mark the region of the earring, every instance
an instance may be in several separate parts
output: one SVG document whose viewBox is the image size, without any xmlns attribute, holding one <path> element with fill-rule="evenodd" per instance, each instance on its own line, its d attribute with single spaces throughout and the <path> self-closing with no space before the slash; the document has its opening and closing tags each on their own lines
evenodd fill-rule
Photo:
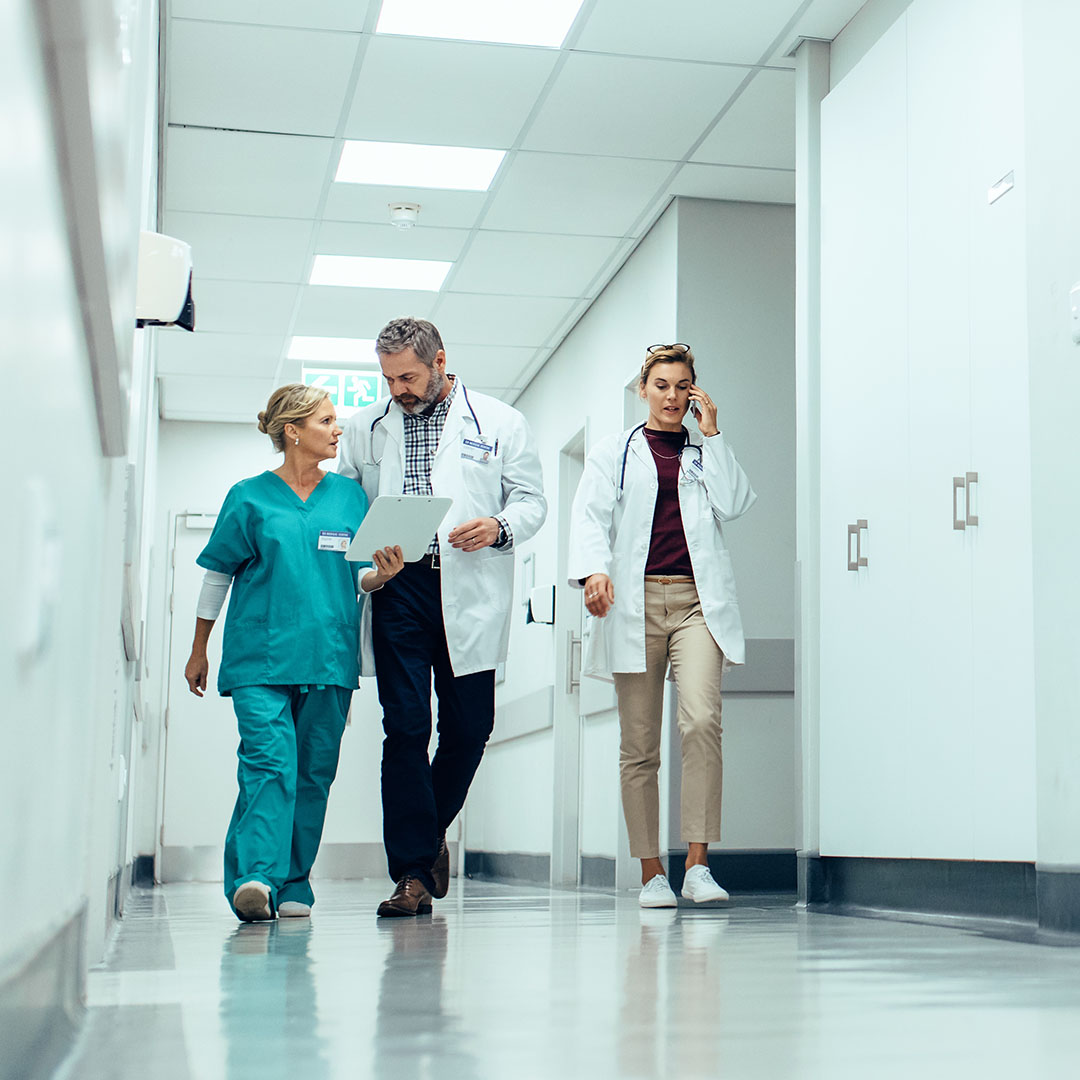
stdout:
<svg viewBox="0 0 1080 1080">
<path fill-rule="evenodd" d="M 299 445 L 299 439 L 298 436 L 295 440 L 295 445 Z"/>
</svg>

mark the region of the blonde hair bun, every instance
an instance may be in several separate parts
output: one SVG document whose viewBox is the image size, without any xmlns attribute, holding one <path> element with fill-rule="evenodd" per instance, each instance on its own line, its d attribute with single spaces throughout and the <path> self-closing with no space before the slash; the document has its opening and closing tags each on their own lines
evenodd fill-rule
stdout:
<svg viewBox="0 0 1080 1080">
<path fill-rule="evenodd" d="M 327 390 L 293 382 L 280 387 L 271 395 L 266 408 L 258 414 L 260 432 L 268 434 L 276 451 L 284 453 L 285 445 L 284 427 L 289 422 L 301 428 L 306 420 L 329 395 Z"/>
</svg>

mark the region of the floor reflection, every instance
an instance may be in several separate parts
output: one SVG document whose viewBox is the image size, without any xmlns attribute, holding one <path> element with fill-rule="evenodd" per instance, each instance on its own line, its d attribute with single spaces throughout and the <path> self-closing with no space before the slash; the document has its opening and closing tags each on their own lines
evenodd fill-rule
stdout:
<svg viewBox="0 0 1080 1080">
<path fill-rule="evenodd" d="M 273 922 L 240 924 L 225 941 L 220 967 L 220 1015 L 222 1035 L 226 1045 L 226 1077 L 230 1080 L 297 1080 L 327 1080 L 331 1076 L 324 1041 L 319 1034 L 316 987 L 308 950 L 314 926 L 309 919 L 284 919 Z"/>
<path fill-rule="evenodd" d="M 1080 950 L 998 940 L 955 928 L 806 914 L 789 899 L 738 896 L 730 906 L 641 912 L 634 896 L 457 881 L 431 917 L 390 921 L 373 917 L 385 882 L 322 882 L 313 919 L 236 926 L 214 885 L 169 885 L 143 906 L 132 904 L 109 962 L 89 974 L 87 1026 L 62 1080 L 280 1080 L 577 1080 L 694 1080 L 902 1080 L 977 1075 L 983 1080 L 1073 1075 L 1080 1016 Z"/>
<path fill-rule="evenodd" d="M 391 941 L 380 978 L 374 1041 L 374 1077 L 399 1080 L 405 1077 L 450 1077 L 473 1080 L 480 1075 L 475 1058 L 465 1045 L 458 1015 L 445 1007 L 443 990 L 448 949 L 449 921 L 439 913 L 428 917 L 381 920 L 376 927 L 380 938 Z"/>
</svg>

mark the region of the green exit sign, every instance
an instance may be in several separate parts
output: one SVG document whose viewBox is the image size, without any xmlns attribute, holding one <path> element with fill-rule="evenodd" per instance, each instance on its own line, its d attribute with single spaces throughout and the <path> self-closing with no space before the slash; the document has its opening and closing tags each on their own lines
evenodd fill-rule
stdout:
<svg viewBox="0 0 1080 1080">
<path fill-rule="evenodd" d="M 313 368 L 305 367 L 303 371 L 304 384 L 326 390 L 339 415 L 345 417 L 358 409 L 375 402 L 379 395 L 380 374 L 376 371 L 359 371 L 325 368 Z"/>
</svg>

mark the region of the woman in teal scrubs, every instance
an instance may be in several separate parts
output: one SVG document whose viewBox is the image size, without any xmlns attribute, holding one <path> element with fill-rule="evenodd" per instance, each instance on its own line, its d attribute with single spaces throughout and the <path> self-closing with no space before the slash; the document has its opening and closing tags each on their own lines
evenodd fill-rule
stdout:
<svg viewBox="0 0 1080 1080">
<path fill-rule="evenodd" d="M 279 468 L 239 482 L 229 490 L 208 543 L 196 561 L 207 570 L 197 613 L 194 643 L 184 675 L 192 692 L 201 697 L 207 687 L 209 635 L 231 584 L 218 681 L 219 693 L 232 698 L 239 728 L 238 795 L 225 843 L 225 892 L 236 915 L 246 921 L 309 915 L 314 898 L 308 877 L 317 852 L 352 692 L 357 688 L 359 620 L 357 566 L 343 556 L 368 507 L 362 485 L 319 468 L 320 462 L 336 456 L 341 429 L 326 391 L 291 383 L 274 392 L 258 423 L 285 459 Z M 359 584 L 364 593 L 379 588 L 403 566 L 400 548 L 387 548 L 373 554 L 373 564 Z"/>
</svg>

